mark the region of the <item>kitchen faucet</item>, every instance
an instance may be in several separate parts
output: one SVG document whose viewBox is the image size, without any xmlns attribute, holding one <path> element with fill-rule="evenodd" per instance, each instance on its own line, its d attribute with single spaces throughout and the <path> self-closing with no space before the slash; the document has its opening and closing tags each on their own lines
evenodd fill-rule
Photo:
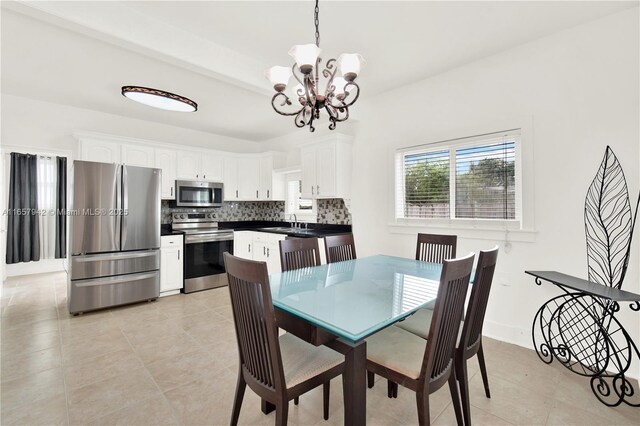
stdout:
<svg viewBox="0 0 640 426">
<path fill-rule="evenodd" d="M 292 212 L 289 216 L 289 220 L 292 221 L 291 220 L 292 216 L 294 220 L 293 225 L 293 226 L 291 227 L 296 228 L 298 227 L 297 216 L 293 213 Z M 291 222 L 290 221 L 290 226 L 291 224 Z"/>
</svg>

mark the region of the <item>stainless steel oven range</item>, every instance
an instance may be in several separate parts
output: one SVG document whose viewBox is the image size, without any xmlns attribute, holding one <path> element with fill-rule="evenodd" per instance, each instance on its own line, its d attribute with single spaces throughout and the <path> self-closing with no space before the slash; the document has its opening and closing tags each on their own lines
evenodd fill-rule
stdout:
<svg viewBox="0 0 640 426">
<path fill-rule="evenodd" d="M 172 229 L 181 231 L 185 233 L 184 279 L 184 292 L 189 293 L 202 290 L 224 286 L 228 284 L 223 256 L 224 252 L 233 253 L 233 230 L 220 230 L 214 213 L 208 212 L 206 213 L 173 213 Z"/>
</svg>

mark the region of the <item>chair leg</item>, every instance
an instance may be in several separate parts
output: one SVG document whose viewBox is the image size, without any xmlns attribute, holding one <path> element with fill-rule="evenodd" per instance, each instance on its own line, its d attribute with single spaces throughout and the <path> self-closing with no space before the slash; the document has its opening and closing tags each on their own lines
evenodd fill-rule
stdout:
<svg viewBox="0 0 640 426">
<path fill-rule="evenodd" d="M 387 378 L 388 398 L 393 398 L 394 396 L 394 387 L 395 383 L 388 379 Z"/>
<path fill-rule="evenodd" d="M 288 401 L 285 401 L 278 404 L 277 403 L 276 410 L 276 418 L 275 425 L 278 426 L 285 426 L 287 425 L 288 417 Z"/>
<path fill-rule="evenodd" d="M 425 394 L 423 391 L 417 391 L 416 394 L 416 398 L 418 415 L 419 425 L 424 426 L 430 425 L 429 397 L 429 394 Z"/>
<path fill-rule="evenodd" d="M 452 402 L 454 409 L 458 426 L 463 426 L 463 418 L 462 411 L 460 405 L 460 400 L 458 392 L 458 389 L 456 381 L 455 371 L 456 370 L 452 371 L 448 381 L 449 386 L 452 399 Z M 470 425 L 470 423 L 467 424 Z"/>
<path fill-rule="evenodd" d="M 487 398 L 491 398 L 486 367 L 485 362 L 483 350 L 482 342 L 481 342 L 478 349 L 477 356 L 480 368 L 480 370 L 483 381 L 485 392 Z"/>
<path fill-rule="evenodd" d="M 295 397 L 294 400 L 294 405 L 298 405 L 299 403 L 299 397 Z"/>
<path fill-rule="evenodd" d="M 367 371 L 367 376 L 368 388 L 373 388 L 374 386 L 375 379 L 375 375 L 373 372 Z"/>
<path fill-rule="evenodd" d="M 468 373 L 466 360 L 459 356 L 460 359 L 456 359 L 456 377 L 459 384 L 460 396 L 465 425 L 471 425 L 470 406 L 469 396 L 468 377 Z"/>
<path fill-rule="evenodd" d="M 231 426 L 236 426 L 238 422 L 239 416 L 244 395 L 246 387 L 246 383 L 243 377 L 242 372 L 239 372 L 234 401 L 233 409 L 232 413 L 231 422 L 230 421 Z"/>
<path fill-rule="evenodd" d="M 328 420 L 329 418 L 329 410 L 330 388 L 330 382 L 328 381 L 323 384 L 323 412 L 324 420 Z"/>
</svg>

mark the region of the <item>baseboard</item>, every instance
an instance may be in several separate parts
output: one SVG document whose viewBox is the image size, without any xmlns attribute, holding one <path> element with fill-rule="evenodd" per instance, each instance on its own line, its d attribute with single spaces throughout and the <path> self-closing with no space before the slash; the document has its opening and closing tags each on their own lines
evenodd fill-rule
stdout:
<svg viewBox="0 0 640 426">
<path fill-rule="evenodd" d="M 66 259 L 47 259 L 34 262 L 25 262 L 5 265 L 6 277 L 10 277 L 55 272 L 62 272 L 66 271 Z"/>
</svg>

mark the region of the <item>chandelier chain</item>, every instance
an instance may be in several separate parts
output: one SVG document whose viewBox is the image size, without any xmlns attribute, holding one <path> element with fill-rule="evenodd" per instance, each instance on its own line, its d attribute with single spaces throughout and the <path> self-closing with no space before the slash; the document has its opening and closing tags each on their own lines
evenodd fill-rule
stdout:
<svg viewBox="0 0 640 426">
<path fill-rule="evenodd" d="M 318 46 L 318 48 L 320 43 L 319 22 L 319 0 L 316 0 L 315 7 L 314 15 L 315 31 L 316 46 Z"/>
</svg>

